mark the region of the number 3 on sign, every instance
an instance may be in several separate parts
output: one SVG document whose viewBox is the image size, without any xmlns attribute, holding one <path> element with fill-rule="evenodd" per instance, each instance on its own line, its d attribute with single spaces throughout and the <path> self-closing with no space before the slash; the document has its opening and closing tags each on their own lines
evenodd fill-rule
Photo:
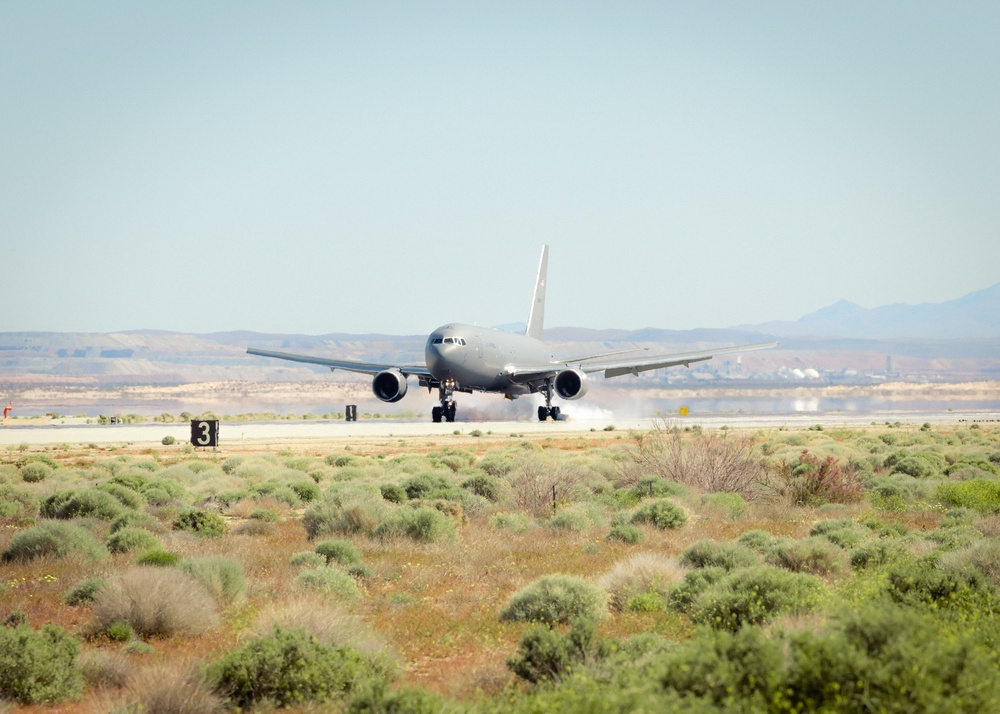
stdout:
<svg viewBox="0 0 1000 714">
<path fill-rule="evenodd" d="M 219 424 L 219 420 L 191 420 L 191 443 L 197 447 L 216 447 L 218 444 Z"/>
</svg>

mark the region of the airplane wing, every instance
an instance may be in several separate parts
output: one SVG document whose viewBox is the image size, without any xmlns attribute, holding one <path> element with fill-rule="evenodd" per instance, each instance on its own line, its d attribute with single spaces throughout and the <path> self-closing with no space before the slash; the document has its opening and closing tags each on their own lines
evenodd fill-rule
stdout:
<svg viewBox="0 0 1000 714">
<path fill-rule="evenodd" d="M 619 353 L 611 353 L 567 360 L 546 364 L 520 366 L 508 374 L 513 382 L 526 384 L 540 381 L 554 376 L 564 369 L 574 368 L 588 374 L 602 372 L 608 378 L 629 374 L 636 375 L 641 372 L 709 360 L 715 356 L 773 348 L 780 343 L 770 342 L 667 355 L 657 355 L 636 359 L 584 364 L 592 359 L 641 350 L 629 350 Z"/>
<path fill-rule="evenodd" d="M 338 369 L 353 372 L 374 375 L 383 371 L 395 369 L 407 376 L 413 375 L 421 378 L 432 379 L 429 371 L 425 365 L 411 365 L 383 364 L 345 360 L 332 359 L 314 356 L 293 354 L 289 353 L 248 348 L 248 354 L 292 361 L 326 366 L 333 370 Z"/>
<path fill-rule="evenodd" d="M 779 342 L 769 342 L 749 345 L 744 345 L 668 355 L 652 356 L 639 360 L 633 360 L 596 364 L 582 364 L 577 368 L 586 373 L 594 373 L 603 371 L 606 378 L 610 378 L 627 374 L 636 375 L 640 372 L 680 365 L 687 366 L 692 363 L 708 360 L 715 356 L 774 348 Z"/>
</svg>

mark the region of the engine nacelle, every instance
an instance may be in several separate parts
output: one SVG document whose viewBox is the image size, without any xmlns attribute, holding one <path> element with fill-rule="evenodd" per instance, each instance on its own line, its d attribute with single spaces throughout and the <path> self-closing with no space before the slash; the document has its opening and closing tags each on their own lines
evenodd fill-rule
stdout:
<svg viewBox="0 0 1000 714">
<path fill-rule="evenodd" d="M 562 399 L 571 400 L 579 399 L 587 393 L 589 386 L 586 374 L 580 370 L 574 369 L 569 369 L 561 372 L 556 376 L 554 383 L 554 389 L 557 395 Z"/>
<path fill-rule="evenodd" d="M 372 384 L 372 388 L 375 395 L 378 399 L 384 402 L 394 403 L 402 399 L 405 395 L 407 391 L 407 381 L 405 376 L 399 370 L 385 370 L 375 375 Z"/>
</svg>

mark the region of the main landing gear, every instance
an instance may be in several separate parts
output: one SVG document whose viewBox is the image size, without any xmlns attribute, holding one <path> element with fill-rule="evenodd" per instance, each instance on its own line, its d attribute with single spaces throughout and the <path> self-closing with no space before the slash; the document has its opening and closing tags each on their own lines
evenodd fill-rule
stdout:
<svg viewBox="0 0 1000 714">
<path fill-rule="evenodd" d="M 558 421 L 562 418 L 559 406 L 552 406 L 552 400 L 554 379 L 550 378 L 546 380 L 545 386 L 539 390 L 545 397 L 546 405 L 538 407 L 538 417 L 539 421 L 544 421 L 550 416 L 554 421 Z"/>
<path fill-rule="evenodd" d="M 434 407 L 432 410 L 432 421 L 439 424 L 443 419 L 447 422 L 454 422 L 456 414 L 456 404 L 452 397 L 458 384 L 454 380 L 449 379 L 441 382 L 439 389 L 439 395 L 441 406 Z"/>
</svg>

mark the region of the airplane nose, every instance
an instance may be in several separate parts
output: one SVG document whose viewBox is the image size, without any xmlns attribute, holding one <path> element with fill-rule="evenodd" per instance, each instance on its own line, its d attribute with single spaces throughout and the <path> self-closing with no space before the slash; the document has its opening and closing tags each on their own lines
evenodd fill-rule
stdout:
<svg viewBox="0 0 1000 714">
<path fill-rule="evenodd" d="M 442 373 L 445 362 L 441 350 L 442 344 L 434 344 L 432 340 L 429 340 L 425 346 L 425 363 L 431 375 L 438 379 L 448 378 L 448 374 Z"/>
</svg>

